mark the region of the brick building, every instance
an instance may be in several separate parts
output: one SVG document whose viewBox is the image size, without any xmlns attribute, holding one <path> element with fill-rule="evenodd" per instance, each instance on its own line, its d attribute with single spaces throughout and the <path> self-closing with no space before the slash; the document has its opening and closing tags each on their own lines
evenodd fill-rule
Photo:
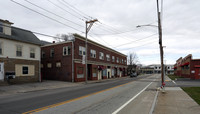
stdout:
<svg viewBox="0 0 200 114">
<path fill-rule="evenodd" d="M 77 82 L 81 81 L 85 81 L 85 70 L 86 66 L 83 61 L 85 57 L 85 38 L 77 34 L 74 34 L 74 40 L 72 41 L 67 41 L 58 43 L 54 43 L 46 45 L 41 47 L 42 63 L 42 70 L 41 68 L 43 80 L 44 79 L 59 80 Z M 97 80 L 110 78 L 126 76 L 127 75 L 126 71 L 127 65 L 127 56 L 110 48 L 109 48 L 98 43 L 90 40 L 88 40 L 87 57 L 87 69 L 88 73 L 87 79 L 90 80 Z"/>
<path fill-rule="evenodd" d="M 17 76 L 13 79 L 9 81 L 15 83 L 32 82 L 39 81 L 40 79 L 40 53 L 40 40 L 30 31 L 29 31 L 11 26 L 14 23 L 12 23 L 7 20 L 1 20 L 0 18 L 0 83 L 5 83 L 7 79 L 6 75 L 11 74 Z"/>
<path fill-rule="evenodd" d="M 174 66 L 175 71 L 174 72 L 175 75 L 187 78 L 196 79 L 200 79 L 200 59 L 192 59 L 192 55 L 190 54 L 185 57 L 184 58 L 180 57 L 176 62 Z"/>
</svg>

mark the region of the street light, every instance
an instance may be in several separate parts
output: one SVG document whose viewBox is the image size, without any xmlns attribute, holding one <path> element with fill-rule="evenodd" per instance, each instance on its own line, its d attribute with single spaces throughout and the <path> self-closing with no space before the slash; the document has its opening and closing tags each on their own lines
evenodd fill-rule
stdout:
<svg viewBox="0 0 200 114">
<path fill-rule="evenodd" d="M 159 32 L 159 40 L 160 50 L 161 64 L 161 77 L 162 81 L 161 86 L 163 88 L 165 84 L 164 81 L 164 70 L 163 57 L 163 52 L 164 54 L 163 49 L 164 48 L 167 46 L 162 46 L 162 33 L 161 26 L 154 25 L 148 24 L 144 25 L 139 25 L 135 27 L 137 28 L 145 26 L 153 27 L 157 27 Z M 159 23 L 158 25 L 160 25 Z"/>
</svg>

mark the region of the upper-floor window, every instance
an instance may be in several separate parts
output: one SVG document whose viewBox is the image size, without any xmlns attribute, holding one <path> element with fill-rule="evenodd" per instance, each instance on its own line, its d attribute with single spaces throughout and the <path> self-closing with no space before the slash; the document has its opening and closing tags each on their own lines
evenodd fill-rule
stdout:
<svg viewBox="0 0 200 114">
<path fill-rule="evenodd" d="M 54 49 L 53 47 L 50 51 L 50 57 L 54 57 Z"/>
<path fill-rule="evenodd" d="M 104 53 L 100 52 L 99 53 L 99 59 L 104 60 Z"/>
<path fill-rule="evenodd" d="M 16 48 L 16 55 L 17 57 L 21 57 L 22 55 L 22 46 L 21 45 L 17 45 Z"/>
<path fill-rule="evenodd" d="M 92 58 L 96 58 L 96 51 L 91 49 L 90 52 L 91 59 Z"/>
<path fill-rule="evenodd" d="M 119 63 L 119 59 L 118 56 L 116 62 Z"/>
<path fill-rule="evenodd" d="M 3 49 L 2 42 L 0 42 L 0 55 L 4 54 L 3 53 Z"/>
<path fill-rule="evenodd" d="M 86 54 L 86 50 L 85 47 L 79 46 L 79 55 L 85 55 Z"/>
<path fill-rule="evenodd" d="M 115 56 L 112 56 L 112 62 L 115 62 Z"/>
<path fill-rule="evenodd" d="M 30 58 L 35 58 L 35 49 L 34 48 L 30 48 Z"/>
<path fill-rule="evenodd" d="M 123 65 L 124 61 L 122 58 L 122 63 Z"/>
<path fill-rule="evenodd" d="M 70 55 L 71 53 L 71 47 L 70 46 L 66 46 L 64 47 L 63 48 L 63 55 L 65 56 L 66 55 Z"/>
<path fill-rule="evenodd" d="M 3 24 L 4 23 L 0 22 L 0 32 L 3 33 Z"/>
<path fill-rule="evenodd" d="M 106 57 L 107 61 L 110 61 L 110 55 L 108 54 L 106 54 Z"/>
<path fill-rule="evenodd" d="M 46 52 L 42 51 L 42 58 L 45 58 L 45 53 Z"/>
<path fill-rule="evenodd" d="M 125 65 L 126 64 L 126 60 L 124 60 Z"/>
</svg>

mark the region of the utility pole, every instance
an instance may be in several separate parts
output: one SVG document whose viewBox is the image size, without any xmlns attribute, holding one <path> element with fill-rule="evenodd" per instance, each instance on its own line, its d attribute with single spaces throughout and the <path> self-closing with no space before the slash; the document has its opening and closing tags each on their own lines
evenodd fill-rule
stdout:
<svg viewBox="0 0 200 114">
<path fill-rule="evenodd" d="M 85 38 L 86 36 L 85 45 L 85 75 L 86 73 L 85 78 L 85 83 L 87 83 L 87 76 L 88 78 L 87 73 L 88 73 L 87 70 L 87 35 L 93 24 L 97 21 L 99 20 L 95 19 L 93 20 L 88 21 L 84 22 L 86 23 L 86 30 L 85 34 L 86 32 L 85 36 L 86 34 Z M 89 27 L 88 25 L 89 23 Z"/>
<path fill-rule="evenodd" d="M 163 53 L 162 38 L 162 33 L 161 18 L 161 13 L 159 9 L 159 1 L 157 0 L 157 10 L 158 20 L 158 24 L 159 38 L 160 51 L 161 63 L 161 79 L 162 81 L 161 86 L 163 89 L 165 85 L 164 80 L 164 72 L 163 57 Z"/>
</svg>

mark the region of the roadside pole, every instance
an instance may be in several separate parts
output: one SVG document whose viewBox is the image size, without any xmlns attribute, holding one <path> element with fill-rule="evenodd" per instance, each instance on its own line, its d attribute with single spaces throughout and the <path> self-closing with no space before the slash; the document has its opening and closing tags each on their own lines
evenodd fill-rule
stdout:
<svg viewBox="0 0 200 114">
<path fill-rule="evenodd" d="M 165 82 L 164 81 L 164 72 L 163 57 L 163 53 L 162 38 L 162 32 L 161 17 L 161 13 L 159 9 L 159 1 L 157 0 L 157 10 L 158 20 L 158 24 L 159 38 L 160 51 L 161 63 L 161 81 L 162 79 L 161 83 L 161 87 L 164 91 Z"/>
<path fill-rule="evenodd" d="M 85 83 L 87 83 L 87 35 L 93 24 L 97 21 L 99 20 L 95 19 L 93 20 L 88 21 L 84 22 L 86 23 L 86 31 L 85 34 L 86 32 L 85 36 L 86 34 L 85 38 L 86 36 L 85 45 Z M 88 25 L 89 23 L 89 27 Z"/>
</svg>

